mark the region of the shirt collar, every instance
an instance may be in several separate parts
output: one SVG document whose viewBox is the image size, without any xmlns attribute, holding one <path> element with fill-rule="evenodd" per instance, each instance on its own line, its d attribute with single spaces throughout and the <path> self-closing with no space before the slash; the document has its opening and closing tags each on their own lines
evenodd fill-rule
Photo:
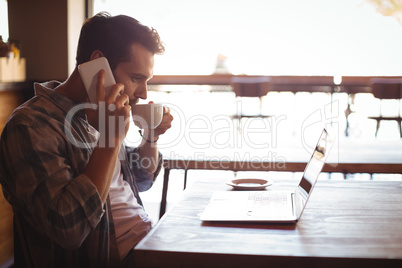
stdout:
<svg viewBox="0 0 402 268">
<path fill-rule="evenodd" d="M 77 105 L 81 104 L 77 102 L 54 90 L 57 86 L 61 85 L 61 82 L 57 81 L 47 81 L 49 82 L 39 83 L 34 83 L 34 85 L 35 95 L 44 97 L 50 100 L 57 106 L 67 114 L 73 108 Z M 75 114 L 80 116 L 81 117 L 86 118 L 85 110 L 81 109 Z"/>
</svg>

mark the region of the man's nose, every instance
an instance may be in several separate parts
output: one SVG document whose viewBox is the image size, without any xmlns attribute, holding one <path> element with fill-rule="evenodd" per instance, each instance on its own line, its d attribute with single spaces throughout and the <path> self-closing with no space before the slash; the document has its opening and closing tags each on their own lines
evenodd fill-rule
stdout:
<svg viewBox="0 0 402 268">
<path fill-rule="evenodd" d="M 137 92 L 136 96 L 139 98 L 143 99 L 147 99 L 147 82 L 145 82 L 140 84 L 137 90 Z"/>
</svg>

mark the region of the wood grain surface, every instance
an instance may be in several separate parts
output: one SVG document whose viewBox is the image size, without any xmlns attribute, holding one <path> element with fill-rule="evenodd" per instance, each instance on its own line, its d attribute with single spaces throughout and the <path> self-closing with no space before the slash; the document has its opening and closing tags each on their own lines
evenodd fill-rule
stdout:
<svg viewBox="0 0 402 268">
<path fill-rule="evenodd" d="M 213 192 L 217 190 L 232 190 L 217 178 L 210 178 L 196 182 L 182 198 L 162 219 L 153 230 L 135 249 L 135 256 L 139 267 L 242 267 L 301 266 L 352 267 L 356 265 L 370 267 L 389 267 L 402 264 L 402 182 L 358 181 L 341 181 L 319 180 L 300 221 L 296 224 L 271 224 L 215 223 L 202 222 L 199 217 Z M 289 181 L 277 180 L 270 189 L 291 189 L 297 185 L 297 181 Z"/>
</svg>

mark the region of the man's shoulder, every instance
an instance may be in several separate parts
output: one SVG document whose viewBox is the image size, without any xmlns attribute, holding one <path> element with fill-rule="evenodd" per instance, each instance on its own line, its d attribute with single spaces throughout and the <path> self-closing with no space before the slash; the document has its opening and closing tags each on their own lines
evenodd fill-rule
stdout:
<svg viewBox="0 0 402 268">
<path fill-rule="evenodd" d="M 59 117 L 63 116 L 59 110 L 55 109 L 55 105 L 47 99 L 40 96 L 35 96 L 29 100 L 18 107 L 14 110 L 8 119 L 6 124 L 8 127 L 18 125 L 32 125 L 39 121 L 49 121 Z"/>
</svg>

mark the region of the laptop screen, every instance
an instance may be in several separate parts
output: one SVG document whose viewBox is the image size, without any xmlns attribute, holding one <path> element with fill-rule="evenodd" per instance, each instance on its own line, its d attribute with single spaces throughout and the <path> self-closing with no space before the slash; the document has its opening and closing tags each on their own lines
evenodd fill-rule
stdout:
<svg viewBox="0 0 402 268">
<path fill-rule="evenodd" d="M 314 186 L 323 167 L 333 142 L 333 138 L 329 135 L 326 129 L 324 129 L 317 144 L 313 153 L 306 167 L 302 178 L 298 186 L 298 191 L 301 203 L 301 210 L 302 210 L 306 202 L 311 191 Z"/>
</svg>

